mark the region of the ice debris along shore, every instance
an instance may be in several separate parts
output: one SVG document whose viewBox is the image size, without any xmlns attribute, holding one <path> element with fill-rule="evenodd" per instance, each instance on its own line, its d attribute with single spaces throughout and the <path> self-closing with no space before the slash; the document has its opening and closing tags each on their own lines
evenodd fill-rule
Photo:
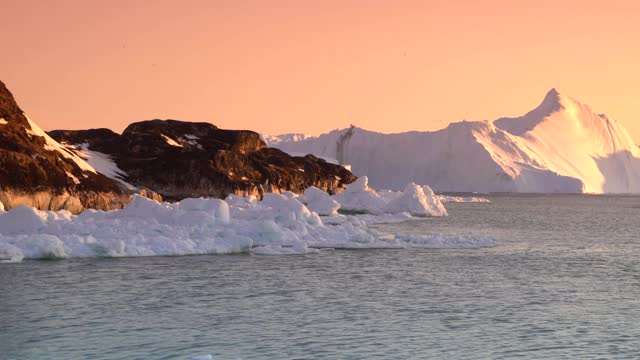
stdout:
<svg viewBox="0 0 640 360">
<path fill-rule="evenodd" d="M 321 249 L 398 248 L 465 248 L 494 246 L 494 240 L 470 237 L 422 236 L 384 233 L 368 227 L 371 223 L 402 221 L 431 216 L 443 216 L 448 214 L 439 199 L 427 188 L 410 183 L 403 192 L 379 194 L 367 186 L 367 178 L 363 177 L 339 195 L 333 196 L 314 188 L 309 189 L 302 195 L 269 193 L 259 202 L 254 196 L 245 198 L 231 195 L 226 199 L 186 199 L 176 203 L 161 203 L 138 196 L 124 209 L 109 211 L 86 210 L 76 216 L 67 211 L 42 211 L 24 206 L 0 213 L 0 261 L 13 262 L 28 258 L 38 259 L 45 258 L 184 255 L 193 254 L 223 254 L 249 252 L 257 254 L 295 254 L 318 253 Z M 359 215 L 343 215 L 336 212 L 344 208 Z"/>
</svg>

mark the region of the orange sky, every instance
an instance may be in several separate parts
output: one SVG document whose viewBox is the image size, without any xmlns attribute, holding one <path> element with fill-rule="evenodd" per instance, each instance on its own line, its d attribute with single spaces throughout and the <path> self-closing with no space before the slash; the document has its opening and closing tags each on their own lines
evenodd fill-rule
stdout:
<svg viewBox="0 0 640 360">
<path fill-rule="evenodd" d="M 552 86 L 623 123 L 635 139 L 640 141 L 640 8 L 634 1 L 463 1 L 343 0 L 303 1 L 236 0 L 224 1 L 156 1 L 24 0 L 2 2 L 0 77 L 15 95 L 23 109 L 44 129 L 110 127 L 119 132 L 130 122 L 154 118 L 167 118 L 211 122 L 223 128 L 246 128 L 268 133 L 297 132 L 316 134 L 351 124 L 384 132 L 439 129 L 458 119 L 479 120 L 521 115 L 536 106 Z"/>
</svg>

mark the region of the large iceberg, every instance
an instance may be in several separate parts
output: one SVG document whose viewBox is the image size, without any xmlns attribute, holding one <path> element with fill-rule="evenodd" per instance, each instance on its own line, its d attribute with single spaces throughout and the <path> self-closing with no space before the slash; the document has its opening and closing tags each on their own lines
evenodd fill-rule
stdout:
<svg viewBox="0 0 640 360">
<path fill-rule="evenodd" d="M 316 137 L 306 136 L 267 137 L 269 145 L 290 153 L 314 155 L 320 157 L 340 159 L 342 163 L 351 165 L 351 169 L 356 176 L 367 176 L 373 187 L 396 190 L 402 190 L 409 181 L 431 185 L 437 192 L 514 192 L 549 193 L 640 193 L 640 150 L 622 124 L 594 111 L 588 106 L 561 94 L 552 89 L 538 107 L 521 117 L 498 119 L 494 121 L 464 121 L 450 124 L 446 129 L 430 132 L 415 131 L 393 134 L 384 134 L 359 128 L 339 129 Z"/>
<path fill-rule="evenodd" d="M 403 192 L 382 198 L 366 185 L 366 178 L 347 189 L 346 195 L 329 197 L 310 189 L 301 199 L 309 202 L 310 206 L 325 210 L 331 216 L 321 216 L 307 207 L 293 194 L 266 194 L 261 202 L 252 197 L 230 196 L 226 199 L 186 199 L 176 203 L 161 203 L 137 195 L 125 209 L 108 211 L 86 210 L 76 216 L 67 211 L 43 211 L 24 206 L 0 213 L 0 262 L 19 261 L 26 258 L 106 257 L 238 253 L 271 254 L 306 254 L 334 248 L 421 248 L 447 247 L 447 237 L 388 234 L 369 227 L 371 223 L 417 219 L 412 215 L 444 216 L 446 212 L 435 195 L 426 193 L 421 186 L 411 185 Z M 354 209 L 379 211 L 378 215 L 339 215 L 333 211 L 338 203 L 353 205 Z M 471 237 L 468 242 L 460 238 L 451 238 L 451 247 L 477 247 L 492 246 L 493 240 L 480 241 Z"/>
</svg>

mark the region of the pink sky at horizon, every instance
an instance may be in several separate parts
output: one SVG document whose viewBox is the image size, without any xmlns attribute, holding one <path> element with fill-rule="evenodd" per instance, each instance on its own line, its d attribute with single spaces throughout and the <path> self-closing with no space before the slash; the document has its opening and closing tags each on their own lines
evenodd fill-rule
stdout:
<svg viewBox="0 0 640 360">
<path fill-rule="evenodd" d="M 631 1 L 552 1 L 518 2 L 498 0 L 476 1 L 347 0 L 311 1 L 117 1 L 105 2 L 72 0 L 46 1 L 27 0 L 2 4 L 3 53 L 0 57 L 0 78 L 13 93 L 22 109 L 45 130 L 108 127 L 120 132 L 131 122 L 156 118 L 211 122 L 222 128 L 248 129 L 271 134 L 294 132 L 317 134 L 354 124 L 367 129 L 385 132 L 441 129 L 451 122 L 463 120 L 491 120 L 505 116 L 519 116 L 536 107 L 551 87 L 624 124 L 636 142 L 640 142 L 640 45 L 639 5 Z"/>
</svg>

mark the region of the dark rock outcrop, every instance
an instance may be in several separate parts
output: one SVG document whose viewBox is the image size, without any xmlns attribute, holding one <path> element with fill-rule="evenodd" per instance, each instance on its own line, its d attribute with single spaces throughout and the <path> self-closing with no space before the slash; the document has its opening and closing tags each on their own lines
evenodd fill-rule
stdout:
<svg viewBox="0 0 640 360">
<path fill-rule="evenodd" d="M 133 123 L 120 135 L 108 129 L 76 130 L 59 130 L 46 133 L 26 117 L 5 85 L 0 81 L 0 201 L 6 210 L 23 204 L 46 210 L 65 209 L 77 214 L 86 208 L 106 210 L 125 207 L 135 193 L 162 201 L 161 193 L 169 199 L 180 199 L 188 197 L 225 197 L 230 194 L 262 196 L 265 192 L 303 191 L 311 185 L 332 193 L 339 192 L 356 178 L 346 169 L 313 156 L 293 157 L 275 148 L 268 148 L 256 132 L 241 130 L 224 130 L 208 123 L 195 123 L 171 120 L 155 120 Z M 102 169 L 95 169 L 88 163 L 86 150 L 97 153 L 102 165 L 111 159 L 119 169 L 126 173 L 125 179 Z"/>
<path fill-rule="evenodd" d="M 86 162 L 69 152 L 29 120 L 17 104 L 13 96 L 2 82 L 0 82 L 0 200 L 7 209 L 23 204 L 36 207 L 40 209 L 53 210 L 66 209 L 76 214 L 87 207 L 99 209 L 110 209 L 122 207 L 128 203 L 130 196 L 118 182 L 94 171 Z"/>
<path fill-rule="evenodd" d="M 311 155 L 303 157 L 293 157 L 277 149 L 268 148 L 256 132 L 243 130 L 223 130 L 209 123 L 197 123 L 172 120 L 151 120 L 130 124 L 120 136 L 108 129 L 76 130 L 56 130 L 49 133 L 54 139 L 67 144 L 88 144 L 88 149 L 110 155 L 120 169 L 127 173 L 126 181 L 134 185 L 149 188 L 170 199 L 207 196 L 223 198 L 230 194 L 262 196 L 265 192 L 277 192 L 290 191 L 300 193 L 310 186 L 315 186 L 330 193 L 340 192 L 347 184 L 357 180 L 350 172 L 341 166 L 328 163 Z"/>
</svg>

